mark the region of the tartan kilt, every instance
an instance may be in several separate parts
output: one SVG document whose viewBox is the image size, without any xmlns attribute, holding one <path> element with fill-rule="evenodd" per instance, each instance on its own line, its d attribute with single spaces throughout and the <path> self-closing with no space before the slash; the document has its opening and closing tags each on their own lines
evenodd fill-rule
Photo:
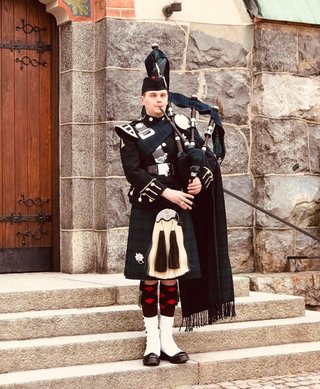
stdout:
<svg viewBox="0 0 320 389">
<path fill-rule="evenodd" d="M 129 225 L 129 231 L 124 274 L 126 278 L 144 280 L 153 278 L 148 275 L 148 255 L 151 248 L 152 234 L 156 216 L 159 210 L 140 208 L 132 206 Z M 187 211 L 179 212 L 180 216 L 183 221 L 182 227 L 183 233 L 184 245 L 186 250 L 188 261 L 189 271 L 179 278 L 183 279 L 200 278 L 201 276 L 199 259 L 195 235 L 190 212 Z"/>
</svg>

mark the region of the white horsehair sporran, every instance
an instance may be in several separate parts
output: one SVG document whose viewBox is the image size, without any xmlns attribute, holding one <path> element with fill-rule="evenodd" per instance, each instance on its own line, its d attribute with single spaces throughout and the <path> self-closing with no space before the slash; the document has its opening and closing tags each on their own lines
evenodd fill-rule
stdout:
<svg viewBox="0 0 320 389">
<path fill-rule="evenodd" d="M 167 208 L 157 214 L 153 230 L 151 249 L 149 253 L 149 270 L 148 274 L 153 277 L 160 279 L 172 279 L 181 276 L 189 271 L 187 254 L 184 245 L 184 239 L 182 227 L 179 224 L 179 215 L 175 210 Z"/>
</svg>

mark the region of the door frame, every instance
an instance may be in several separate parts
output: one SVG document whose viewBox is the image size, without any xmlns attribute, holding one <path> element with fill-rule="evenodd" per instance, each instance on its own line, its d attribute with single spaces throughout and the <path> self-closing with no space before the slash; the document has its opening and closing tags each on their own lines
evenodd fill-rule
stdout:
<svg viewBox="0 0 320 389">
<path fill-rule="evenodd" d="M 60 272 L 60 158 L 59 135 L 60 92 L 60 86 L 59 61 L 60 57 L 59 34 L 59 28 L 56 19 L 52 14 L 52 55 L 51 59 L 52 67 L 51 91 L 52 99 L 52 159 L 51 163 L 52 165 L 52 272 Z"/>
</svg>

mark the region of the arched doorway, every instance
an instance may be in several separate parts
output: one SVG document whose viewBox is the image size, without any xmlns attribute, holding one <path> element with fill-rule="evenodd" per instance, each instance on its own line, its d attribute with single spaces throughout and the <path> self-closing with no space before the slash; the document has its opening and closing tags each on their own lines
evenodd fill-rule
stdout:
<svg viewBox="0 0 320 389">
<path fill-rule="evenodd" d="M 58 206 L 59 202 L 58 185 L 58 81 L 58 66 L 57 29 L 55 18 L 46 11 L 46 6 L 37 0 L 1 0 L 0 7 L 1 32 L 0 39 L 0 272 L 21 272 L 58 270 L 59 236 Z"/>
</svg>

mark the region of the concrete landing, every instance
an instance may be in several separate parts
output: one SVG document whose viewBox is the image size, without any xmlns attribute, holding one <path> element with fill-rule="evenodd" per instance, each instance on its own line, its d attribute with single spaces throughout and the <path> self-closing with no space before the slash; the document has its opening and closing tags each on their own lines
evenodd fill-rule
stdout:
<svg viewBox="0 0 320 389">
<path fill-rule="evenodd" d="M 29 311 L 38 310 L 60 309 L 110 306 L 116 304 L 136 304 L 139 281 L 126 279 L 122 274 L 76 274 L 54 273 L 23 273 L 19 274 L 0 274 L 0 313 Z M 249 277 L 234 276 L 235 297 L 249 296 Z"/>
</svg>

